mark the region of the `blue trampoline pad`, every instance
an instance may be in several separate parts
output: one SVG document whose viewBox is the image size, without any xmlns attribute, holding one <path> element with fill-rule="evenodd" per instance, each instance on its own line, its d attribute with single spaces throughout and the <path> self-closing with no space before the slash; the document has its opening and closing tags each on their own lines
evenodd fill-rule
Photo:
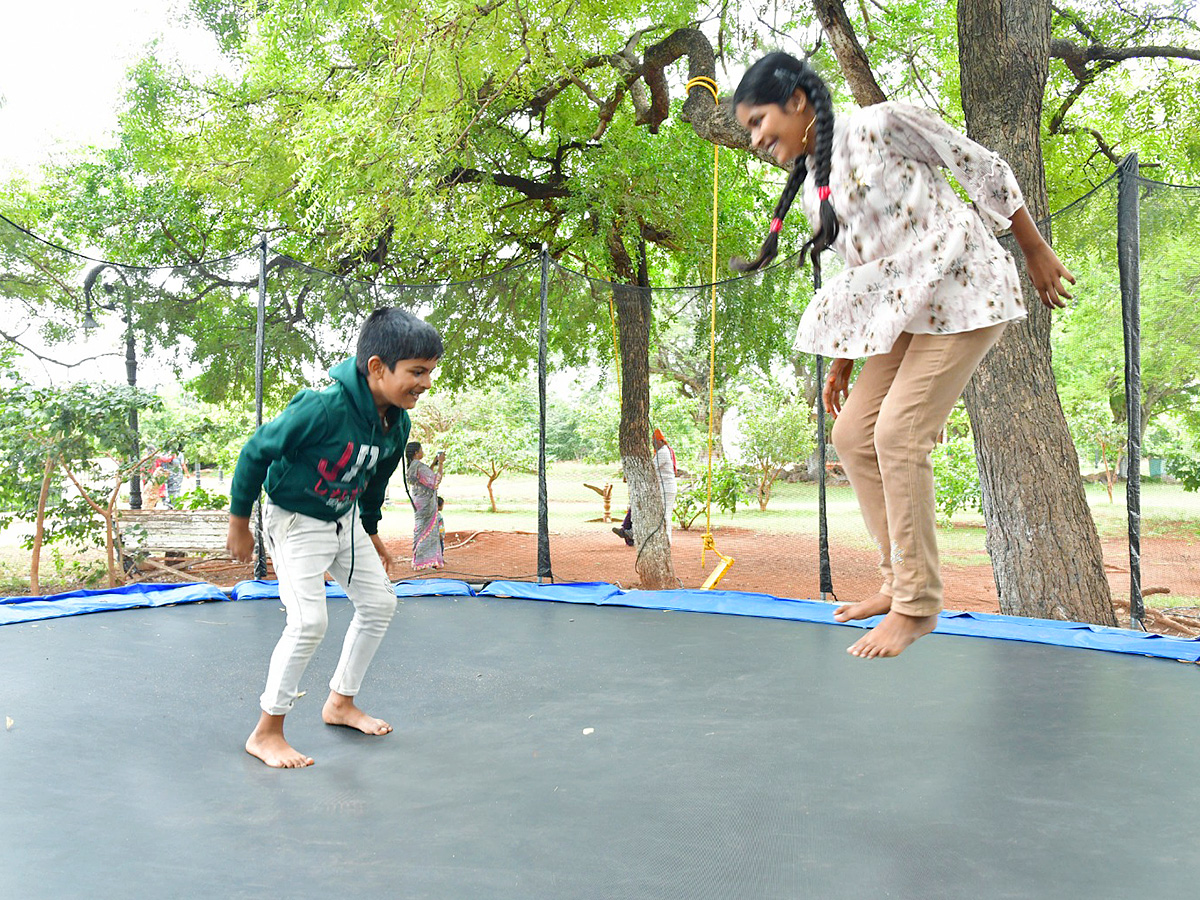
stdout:
<svg viewBox="0 0 1200 900">
<path fill-rule="evenodd" d="M 1194 779 L 1199 698 L 1194 665 L 1023 642 L 931 634 L 895 660 L 858 661 L 844 652 L 856 629 L 785 619 L 467 596 L 403 599 L 358 700 L 364 709 L 390 720 L 396 732 L 380 739 L 321 724 L 320 709 L 351 611 L 348 602 L 330 603 L 330 630 L 306 673 L 301 701 L 287 719 L 287 736 L 318 763 L 306 770 L 271 771 L 241 749 L 255 719 L 268 657 L 285 619 L 278 603 L 216 602 L 65 618 L 1 627 L 0 760 L 5 796 L 0 808 L 0 895 L 7 898 L 258 897 L 550 898 L 904 898 L 1191 897 L 1200 867 L 1200 791 Z"/>
</svg>

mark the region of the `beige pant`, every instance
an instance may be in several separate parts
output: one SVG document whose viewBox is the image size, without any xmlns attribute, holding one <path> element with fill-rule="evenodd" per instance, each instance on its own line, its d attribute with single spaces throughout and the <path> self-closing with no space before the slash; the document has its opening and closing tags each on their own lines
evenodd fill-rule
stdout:
<svg viewBox="0 0 1200 900">
<path fill-rule="evenodd" d="M 954 406 L 983 356 L 998 341 L 1005 327 L 1004 323 L 973 331 L 950 335 L 902 334 L 888 353 L 867 358 L 832 429 L 832 441 L 857 497 L 867 528 L 881 549 L 882 593 L 892 597 L 892 610 L 915 617 L 937 614 L 944 605 L 936 542 L 936 520 L 931 451 Z"/>
</svg>

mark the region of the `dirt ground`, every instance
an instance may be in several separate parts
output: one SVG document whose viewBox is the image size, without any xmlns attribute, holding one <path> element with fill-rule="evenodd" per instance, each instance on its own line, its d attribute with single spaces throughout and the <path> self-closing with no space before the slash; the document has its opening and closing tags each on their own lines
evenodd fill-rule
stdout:
<svg viewBox="0 0 1200 900">
<path fill-rule="evenodd" d="M 821 598 L 816 570 L 817 549 L 815 539 L 789 538 L 786 556 L 781 556 L 778 544 L 760 533 L 733 528 L 722 528 L 715 538 L 719 551 L 735 560 L 718 588 L 793 598 Z M 488 532 L 446 534 L 446 568 L 434 575 L 473 582 L 498 579 L 529 578 L 536 575 L 536 536 L 528 533 Z M 627 588 L 637 587 L 636 552 L 615 536 L 599 539 L 595 536 L 551 535 L 551 566 L 556 582 L 606 581 Z M 1196 543 L 1167 539 L 1142 539 L 1143 591 L 1152 599 L 1158 593 L 1200 597 L 1200 565 L 1195 565 Z M 996 613 L 1000 611 L 991 566 L 943 565 L 948 609 Z M 871 594 L 878 586 L 874 554 L 839 549 L 835 558 L 834 588 L 837 599 L 848 600 Z M 675 530 L 673 540 L 673 556 L 680 587 L 699 588 L 720 560 L 710 552 L 701 566 L 702 532 Z M 1118 623 L 1129 625 L 1129 565 L 1127 544 L 1118 540 L 1104 545 L 1105 566 L 1112 587 Z M 1157 633 L 1189 637 L 1200 636 L 1200 608 L 1173 609 L 1168 612 L 1147 608 L 1147 628 Z M 190 566 L 191 573 L 224 586 L 252 577 L 252 566 L 214 560 Z M 398 559 L 404 559 L 409 547 L 392 539 L 387 546 Z M 396 579 L 413 576 L 403 561 L 392 574 Z"/>
</svg>

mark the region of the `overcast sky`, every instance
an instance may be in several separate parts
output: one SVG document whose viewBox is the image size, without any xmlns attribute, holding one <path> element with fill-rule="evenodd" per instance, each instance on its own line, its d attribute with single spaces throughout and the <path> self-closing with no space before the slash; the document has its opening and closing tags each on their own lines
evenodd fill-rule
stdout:
<svg viewBox="0 0 1200 900">
<path fill-rule="evenodd" d="M 33 176 L 41 162 L 81 144 L 105 144 L 116 127 L 115 110 L 123 94 L 125 71 L 150 41 L 160 38 L 167 53 L 199 66 L 213 54 L 211 38 L 196 30 L 188 30 L 171 20 L 173 12 L 186 7 L 185 0 L 4 0 L 0 31 L 0 180 L 9 176 L 15 167 Z"/>
</svg>

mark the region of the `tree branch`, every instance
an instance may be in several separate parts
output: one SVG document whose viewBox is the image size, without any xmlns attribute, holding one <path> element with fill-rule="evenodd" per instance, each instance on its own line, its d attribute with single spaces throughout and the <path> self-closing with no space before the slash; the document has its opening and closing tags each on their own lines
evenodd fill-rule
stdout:
<svg viewBox="0 0 1200 900">
<path fill-rule="evenodd" d="M 857 103 L 861 106 L 867 106 L 886 101 L 887 97 L 875 78 L 868 59 L 859 42 L 841 0 L 813 0 L 813 7 L 838 61 L 840 67 Z"/>
<path fill-rule="evenodd" d="M 545 199 L 569 197 L 570 192 L 563 177 L 552 173 L 544 183 L 519 176 L 502 173 L 486 173 L 474 168 L 469 169 L 459 166 L 442 178 L 438 185 L 441 189 L 467 183 L 492 183 L 515 190 L 532 199 Z"/>
</svg>

